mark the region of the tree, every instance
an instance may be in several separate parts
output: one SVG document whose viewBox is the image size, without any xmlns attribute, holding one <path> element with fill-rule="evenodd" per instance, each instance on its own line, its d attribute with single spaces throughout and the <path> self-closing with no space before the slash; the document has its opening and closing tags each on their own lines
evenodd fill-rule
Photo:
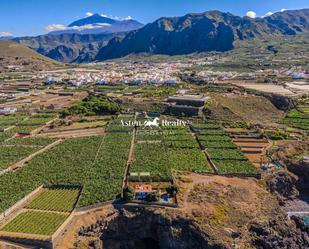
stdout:
<svg viewBox="0 0 309 249">
<path fill-rule="evenodd" d="M 168 186 L 166 189 L 166 192 L 171 196 L 175 196 L 178 192 L 178 187 L 174 185 L 170 185 L 172 186 Z"/>
<path fill-rule="evenodd" d="M 134 196 L 134 194 L 135 194 L 133 189 L 130 187 L 126 187 L 125 189 L 124 187 L 123 194 L 123 200 L 128 201 L 133 200 Z"/>
<path fill-rule="evenodd" d="M 152 192 L 147 195 L 145 200 L 148 202 L 157 202 L 158 201 L 158 197 L 156 193 L 154 192 Z"/>
</svg>

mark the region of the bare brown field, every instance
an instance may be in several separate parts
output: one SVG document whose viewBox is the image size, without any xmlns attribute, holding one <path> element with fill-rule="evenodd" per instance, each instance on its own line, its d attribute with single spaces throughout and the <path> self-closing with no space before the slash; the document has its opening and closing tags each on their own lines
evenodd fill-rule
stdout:
<svg viewBox="0 0 309 249">
<path fill-rule="evenodd" d="M 100 128 L 82 129 L 78 130 L 60 131 L 53 131 L 51 130 L 47 132 L 45 131 L 46 132 L 33 136 L 36 137 L 40 137 L 59 138 L 63 138 L 78 137 L 95 136 L 99 136 L 104 135 L 105 130 L 103 128 L 99 127 Z"/>
<path fill-rule="evenodd" d="M 46 108 L 58 110 L 71 107 L 72 106 L 74 101 L 84 98 L 87 94 L 86 92 L 82 92 L 74 93 L 73 96 L 60 96 L 58 92 L 48 92 L 43 91 L 36 93 L 21 97 L 13 101 L 8 102 L 1 104 L 0 103 L 0 107 L 15 107 L 19 108 L 23 107 L 36 108 Z"/>
<path fill-rule="evenodd" d="M 260 165 L 265 159 L 265 154 L 266 150 L 270 145 L 271 147 L 271 142 L 268 140 L 264 138 L 258 138 L 257 139 L 258 135 L 253 133 L 252 135 L 241 135 L 244 134 L 249 133 L 249 131 L 244 129 L 226 129 L 226 131 L 230 133 L 233 137 L 233 141 L 241 150 L 251 163 L 255 165 L 256 167 L 260 167 Z"/>
</svg>

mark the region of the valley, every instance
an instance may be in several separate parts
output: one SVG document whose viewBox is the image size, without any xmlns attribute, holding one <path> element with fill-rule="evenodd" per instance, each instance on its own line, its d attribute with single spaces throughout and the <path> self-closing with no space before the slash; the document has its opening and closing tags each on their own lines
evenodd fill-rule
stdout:
<svg viewBox="0 0 309 249">
<path fill-rule="evenodd" d="M 58 25 L 49 34 L 33 37 L 20 37 L 0 42 L 0 249 L 44 248 L 51 249 L 76 249 L 80 248 L 101 249 L 188 249 L 305 248 L 309 247 L 309 139 L 309 52 L 307 48 L 309 37 L 308 9 L 291 11 L 282 11 L 263 18 L 241 17 L 217 11 L 160 19 L 152 23 L 144 25 L 132 19 L 107 18 L 102 14 L 92 14 L 63 27 Z"/>
</svg>

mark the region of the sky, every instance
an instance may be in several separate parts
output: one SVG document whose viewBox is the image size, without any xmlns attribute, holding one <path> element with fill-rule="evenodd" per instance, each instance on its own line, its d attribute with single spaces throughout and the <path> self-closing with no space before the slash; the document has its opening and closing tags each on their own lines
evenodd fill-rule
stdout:
<svg viewBox="0 0 309 249">
<path fill-rule="evenodd" d="M 251 17 L 260 17 L 270 12 L 277 12 L 283 9 L 296 9 L 309 8 L 309 0 L 0 0 L 0 36 L 5 36 L 11 34 L 15 36 L 33 36 L 48 33 L 48 26 L 53 25 L 68 25 L 74 21 L 92 13 L 97 13 L 120 18 L 125 18 L 130 17 L 145 24 L 156 20 L 161 17 L 181 16 L 190 13 L 200 13 L 209 10 L 218 10 L 235 14 L 241 16 L 249 15 Z"/>
</svg>

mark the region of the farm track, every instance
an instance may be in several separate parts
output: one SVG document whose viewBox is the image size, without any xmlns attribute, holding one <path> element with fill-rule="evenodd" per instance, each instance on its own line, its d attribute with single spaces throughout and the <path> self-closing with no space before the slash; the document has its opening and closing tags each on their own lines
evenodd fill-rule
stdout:
<svg viewBox="0 0 309 249">
<path fill-rule="evenodd" d="M 207 162 L 208 162 L 210 166 L 215 174 L 218 174 L 218 170 L 217 168 L 210 158 L 206 150 L 203 149 L 203 147 L 200 142 L 196 133 L 197 132 L 192 131 L 191 135 L 194 137 L 200 148 L 202 150 Z"/>
<path fill-rule="evenodd" d="M 122 189 L 123 189 L 128 186 L 128 176 L 133 159 L 134 153 L 134 149 L 136 141 L 136 127 L 134 127 L 133 130 L 131 144 L 128 157 L 127 166 L 124 175 L 124 177 Z M 135 112 L 134 120 L 136 120 L 138 114 L 136 113 Z"/>
<path fill-rule="evenodd" d="M 23 208 L 23 212 L 30 211 L 34 211 L 43 212 L 50 213 L 61 214 L 68 215 L 71 213 L 69 212 L 56 211 L 52 210 L 42 209 L 26 208 Z"/>
</svg>

